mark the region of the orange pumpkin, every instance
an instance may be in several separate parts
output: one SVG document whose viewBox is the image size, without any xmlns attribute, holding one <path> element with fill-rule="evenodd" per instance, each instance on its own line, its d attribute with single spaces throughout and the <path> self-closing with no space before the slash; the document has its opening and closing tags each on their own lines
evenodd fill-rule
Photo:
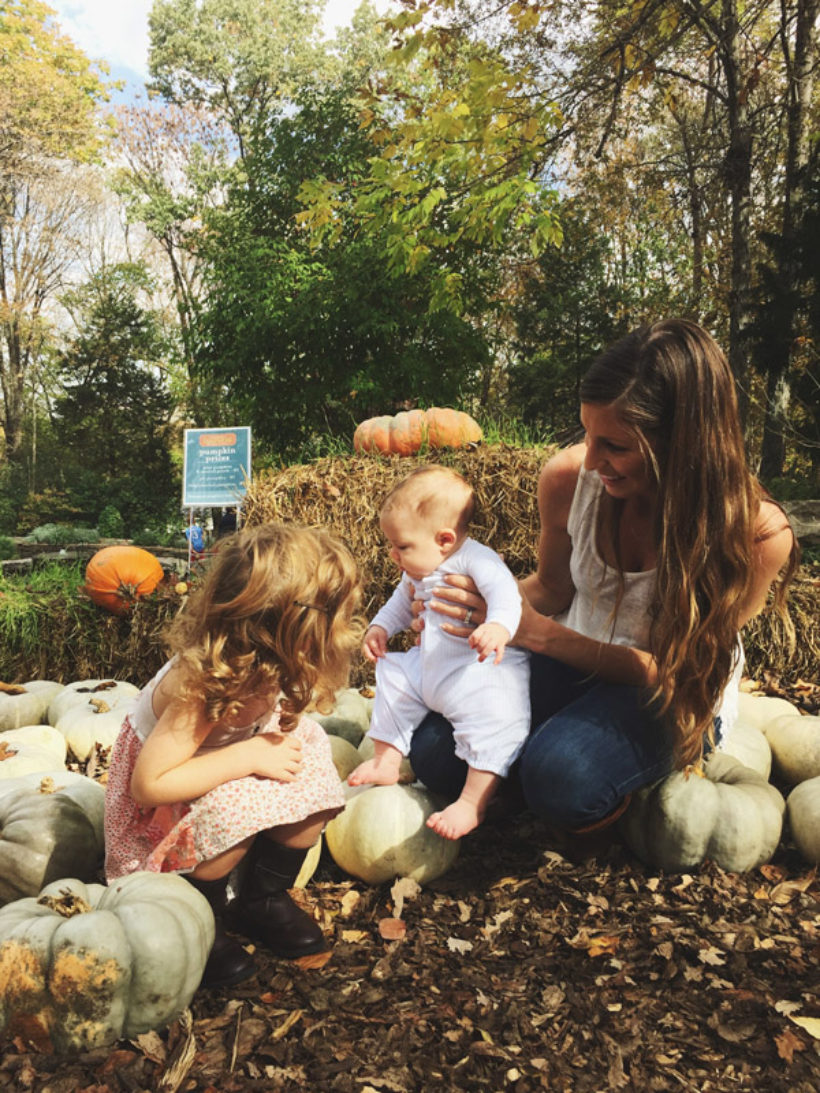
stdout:
<svg viewBox="0 0 820 1093">
<path fill-rule="evenodd" d="M 426 443 L 431 449 L 449 447 L 456 448 L 467 447 L 481 440 L 483 430 L 468 413 L 451 409 L 434 407 L 424 411 L 420 410 L 402 411 L 393 416 L 385 415 L 368 419 L 359 424 L 353 438 L 354 449 L 358 452 L 376 451 L 382 454 L 412 455 Z"/>
<path fill-rule="evenodd" d="M 87 565 L 85 591 L 96 604 L 117 615 L 126 614 L 136 600 L 151 593 L 163 577 L 162 567 L 155 556 L 142 548 L 128 545 L 115 545 L 101 549 L 92 557 Z"/>
</svg>

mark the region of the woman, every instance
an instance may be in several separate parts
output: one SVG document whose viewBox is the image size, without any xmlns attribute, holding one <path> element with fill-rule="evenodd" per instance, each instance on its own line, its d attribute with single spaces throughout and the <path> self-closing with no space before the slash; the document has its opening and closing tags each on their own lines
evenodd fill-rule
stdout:
<svg viewBox="0 0 820 1093">
<path fill-rule="evenodd" d="M 739 629 L 765 606 L 772 585 L 777 609 L 783 613 L 786 588 L 799 562 L 795 539 L 782 509 L 768 499 L 747 467 L 733 378 L 724 354 L 704 330 L 686 320 L 666 320 L 634 331 L 601 355 L 582 380 L 580 395 L 584 442 L 561 451 L 545 464 L 538 483 L 540 530 L 537 571 L 520 583 L 525 606 L 514 642 L 532 651 L 532 730 L 518 769 L 528 808 L 549 822 L 580 831 L 605 825 L 621 814 L 633 790 L 700 760 L 704 750 L 727 736 L 735 717 L 742 660 Z M 415 733 L 410 759 L 419 778 L 431 789 L 453 798 L 459 794 L 465 771 L 453 753 L 451 728 L 432 714 Z M 484 604 L 468 580 L 450 577 L 429 607 L 457 620 L 444 626 L 465 637 L 484 617 Z"/>
</svg>

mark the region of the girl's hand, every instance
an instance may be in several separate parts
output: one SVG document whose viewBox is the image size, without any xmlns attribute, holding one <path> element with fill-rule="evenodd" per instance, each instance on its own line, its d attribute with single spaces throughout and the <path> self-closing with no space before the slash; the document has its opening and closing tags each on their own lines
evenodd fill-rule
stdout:
<svg viewBox="0 0 820 1093">
<path fill-rule="evenodd" d="M 275 732 L 259 734 L 239 744 L 246 750 L 251 766 L 249 773 L 274 780 L 285 782 L 292 782 L 299 773 L 302 763 L 301 753 L 302 747 L 301 741 L 290 733 L 280 733 Z"/>
<path fill-rule="evenodd" d="M 477 626 L 486 621 L 486 602 L 477 591 L 477 586 L 469 576 L 458 574 L 449 574 L 444 577 L 445 584 L 433 589 L 433 596 L 428 607 L 454 621 L 442 623 L 441 627 L 445 632 L 458 636 L 469 638 Z"/>
</svg>

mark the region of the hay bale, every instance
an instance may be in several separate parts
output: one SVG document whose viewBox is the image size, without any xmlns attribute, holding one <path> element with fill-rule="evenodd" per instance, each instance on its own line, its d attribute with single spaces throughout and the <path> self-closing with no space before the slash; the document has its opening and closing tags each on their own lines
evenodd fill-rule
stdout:
<svg viewBox="0 0 820 1093">
<path fill-rule="evenodd" d="M 390 488 L 419 464 L 436 461 L 453 467 L 466 477 L 476 491 L 477 509 L 472 535 L 503 554 L 512 572 L 521 577 L 535 569 L 538 532 L 536 489 L 538 472 L 552 451 L 544 448 L 522 449 L 493 444 L 462 452 L 437 451 L 414 457 L 360 455 L 322 458 L 314 463 L 261 473 L 250 486 L 245 505 L 247 524 L 277 521 L 327 527 L 346 542 L 360 565 L 365 585 L 363 611 L 369 618 L 385 602 L 396 582 L 396 570 L 385 549 L 377 518 L 381 501 Z M 805 566 L 792 588 L 789 609 L 798 640 L 792 652 L 781 620 L 769 613 L 754 618 L 743 631 L 749 675 L 764 682 L 768 675 L 785 681 L 816 680 L 820 663 L 820 578 Z M 355 663 L 351 682 L 356 686 L 372 682 L 372 669 L 363 661 Z"/>
<path fill-rule="evenodd" d="M 542 448 L 518 449 L 497 445 L 462 451 L 438 451 L 415 457 L 365 455 L 323 458 L 313 463 L 260 474 L 250 486 L 244 504 L 246 522 L 251 525 L 274 521 L 326 527 L 346 542 L 360 566 L 365 582 L 364 612 L 370 617 L 383 603 L 396 583 L 397 572 L 387 553 L 377 518 L 382 500 L 391 487 L 418 465 L 435 462 L 451 466 L 466 477 L 476 492 L 476 516 L 470 531 L 476 538 L 502 553 L 511 570 L 520 577 L 532 571 L 535 563 L 537 540 L 536 484 L 539 472 L 550 451 Z"/>
</svg>

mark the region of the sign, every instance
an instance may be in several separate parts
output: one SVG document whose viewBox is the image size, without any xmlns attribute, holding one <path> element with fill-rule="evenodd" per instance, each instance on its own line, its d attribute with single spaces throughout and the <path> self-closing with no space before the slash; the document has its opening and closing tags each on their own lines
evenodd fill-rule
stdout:
<svg viewBox="0 0 820 1093">
<path fill-rule="evenodd" d="M 238 505 L 244 496 L 251 471 L 251 427 L 186 429 L 184 433 L 183 506 L 200 507 Z"/>
</svg>

